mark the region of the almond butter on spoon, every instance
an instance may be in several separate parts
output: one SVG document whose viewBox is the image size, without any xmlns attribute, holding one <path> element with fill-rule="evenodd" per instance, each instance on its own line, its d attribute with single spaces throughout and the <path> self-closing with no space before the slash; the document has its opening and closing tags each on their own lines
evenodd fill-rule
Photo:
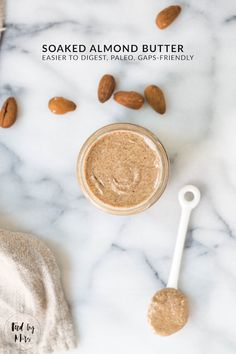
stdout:
<svg viewBox="0 0 236 354">
<path fill-rule="evenodd" d="M 187 297 L 178 289 L 178 282 L 182 256 L 189 221 L 192 210 L 197 206 L 200 200 L 200 191 L 195 186 L 189 185 L 182 188 L 179 193 L 179 200 L 182 210 L 178 233 L 172 263 L 171 269 L 168 281 L 167 288 L 162 289 L 155 294 L 152 299 L 148 311 L 148 321 L 156 333 L 162 336 L 168 336 L 180 330 L 187 322 L 189 313 Z"/>
</svg>

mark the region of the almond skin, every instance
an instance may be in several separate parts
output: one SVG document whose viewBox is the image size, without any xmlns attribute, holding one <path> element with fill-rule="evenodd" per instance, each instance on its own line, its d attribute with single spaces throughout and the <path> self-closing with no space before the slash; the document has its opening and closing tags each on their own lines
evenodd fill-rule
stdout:
<svg viewBox="0 0 236 354">
<path fill-rule="evenodd" d="M 52 113 L 59 115 L 66 114 L 64 113 L 70 112 L 75 110 L 77 106 L 76 105 L 74 102 L 69 100 L 62 97 L 53 97 L 53 98 L 49 100 L 48 106 Z"/>
<path fill-rule="evenodd" d="M 134 91 L 119 91 L 114 94 L 114 97 L 115 101 L 124 106 L 128 108 L 134 109 L 137 110 L 141 108 L 143 106 L 144 102 L 144 97 L 140 94 Z"/>
<path fill-rule="evenodd" d="M 0 126 L 3 128 L 8 128 L 12 126 L 15 122 L 17 117 L 17 103 L 15 98 L 13 97 L 9 97 L 4 103 L 0 112 Z"/>
<path fill-rule="evenodd" d="M 164 114 L 166 111 L 166 104 L 164 95 L 161 89 L 157 86 L 153 85 L 150 85 L 146 87 L 144 93 L 146 99 L 149 105 L 157 112 L 161 114 Z"/>
<path fill-rule="evenodd" d="M 105 74 L 101 79 L 98 86 L 98 98 L 101 103 L 103 103 L 110 99 L 115 89 L 116 83 L 114 77 L 111 75 Z"/>
<path fill-rule="evenodd" d="M 181 11 L 181 7 L 178 5 L 173 5 L 164 9 L 158 14 L 156 18 L 156 22 L 157 26 L 161 29 L 165 29 L 166 28 L 177 18 Z"/>
</svg>

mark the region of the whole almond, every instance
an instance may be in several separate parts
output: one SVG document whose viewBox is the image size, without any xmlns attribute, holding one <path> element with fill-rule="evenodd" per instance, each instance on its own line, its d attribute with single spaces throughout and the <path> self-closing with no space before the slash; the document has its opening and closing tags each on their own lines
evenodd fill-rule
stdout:
<svg viewBox="0 0 236 354">
<path fill-rule="evenodd" d="M 98 98 L 101 103 L 103 103 L 110 99 L 114 91 L 116 84 L 114 77 L 111 75 L 105 74 L 101 79 L 98 86 Z"/>
<path fill-rule="evenodd" d="M 149 105 L 157 112 L 161 114 L 164 114 L 166 111 L 166 104 L 164 95 L 161 89 L 157 86 L 153 85 L 150 85 L 146 87 L 144 93 L 146 99 Z"/>
<path fill-rule="evenodd" d="M 69 100 L 62 97 L 53 97 L 53 98 L 49 100 L 48 106 L 52 113 L 60 115 L 64 114 L 68 112 L 74 111 L 76 108 L 76 104 L 72 101 Z"/>
<path fill-rule="evenodd" d="M 144 102 L 144 97 L 140 94 L 134 91 L 119 91 L 114 94 L 114 99 L 120 104 L 126 107 L 133 109 L 139 109 L 143 106 Z"/>
<path fill-rule="evenodd" d="M 173 5 L 164 9 L 158 14 L 156 18 L 156 22 L 157 26 L 161 29 L 165 29 L 166 28 L 177 18 L 181 11 L 181 7 L 178 5 Z"/>
<path fill-rule="evenodd" d="M 4 103 L 1 109 L 0 114 L 0 127 L 4 128 L 8 128 L 12 126 L 15 122 L 17 117 L 17 103 L 15 98 L 13 97 L 9 97 Z"/>
</svg>

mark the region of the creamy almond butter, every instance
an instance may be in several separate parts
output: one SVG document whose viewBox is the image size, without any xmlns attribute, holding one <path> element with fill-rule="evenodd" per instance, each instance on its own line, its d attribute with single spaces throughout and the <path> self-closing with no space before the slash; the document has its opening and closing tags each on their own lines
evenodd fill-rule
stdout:
<svg viewBox="0 0 236 354">
<path fill-rule="evenodd" d="M 164 288 L 157 292 L 152 299 L 151 305 L 150 305 L 148 313 L 148 319 L 155 332 L 160 335 L 165 336 L 171 335 L 179 330 L 186 324 L 188 317 L 188 304 L 186 296 L 180 291 L 176 289 L 172 288 Z"/>
<path fill-rule="evenodd" d="M 168 168 L 168 160 L 164 149 L 160 143 L 150 132 L 143 128 L 130 124 L 115 124 L 103 128 L 90 137 L 83 147 L 79 158 L 78 169 L 78 174 L 80 182 L 86 195 L 96 204 L 104 209 L 116 213 L 133 213 L 133 209 L 138 208 L 147 203 L 148 205 L 153 203 L 152 198 L 156 199 L 156 194 L 163 191 L 166 184 Z"/>
<path fill-rule="evenodd" d="M 159 154 L 155 145 L 148 139 L 134 132 L 122 131 L 117 131 L 105 135 L 90 148 L 85 164 L 85 173 L 87 182 L 90 189 L 94 195 L 104 203 L 117 207 L 128 207 L 137 205 L 148 199 L 154 192 L 158 185 L 161 173 L 161 162 Z"/>
</svg>

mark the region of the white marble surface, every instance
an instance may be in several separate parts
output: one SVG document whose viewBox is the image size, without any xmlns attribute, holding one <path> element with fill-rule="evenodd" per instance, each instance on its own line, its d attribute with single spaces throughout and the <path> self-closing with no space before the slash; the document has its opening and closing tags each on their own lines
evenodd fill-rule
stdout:
<svg viewBox="0 0 236 354">
<path fill-rule="evenodd" d="M 32 232 L 45 240 L 56 254 L 62 273 L 64 286 L 73 314 L 79 341 L 78 348 L 70 353 L 93 354 L 236 354 L 236 220 L 235 216 L 236 186 L 235 136 L 236 126 L 235 110 L 236 106 L 236 5 L 234 0 L 182 1 L 183 11 L 180 18 L 166 31 L 157 30 L 154 21 L 156 13 L 171 2 L 162 0 L 119 0 L 115 1 L 103 0 L 50 0 L 7 0 L 7 28 L 0 50 L 0 93 L 1 103 L 9 95 L 17 96 L 20 112 L 17 123 L 9 130 L 0 129 L 0 227 Z M 96 129 L 108 123 L 124 121 L 141 124 L 156 133 L 166 147 L 171 159 L 171 178 L 167 189 L 161 200 L 146 212 L 135 216 L 125 217 L 110 216 L 96 209 L 84 198 L 76 181 L 75 170 L 77 155 L 84 140 Z M 181 288 L 189 297 L 191 315 L 186 328 L 171 337 L 161 338 L 153 334 L 146 321 L 147 306 L 153 293 L 164 285 L 167 280 L 180 212 L 177 200 L 178 189 L 186 183 L 194 183 L 201 189 L 203 198 L 193 217 L 185 251 L 180 283 Z M 183 43 L 187 52 L 195 55 L 193 62 L 74 62 L 42 63 L 40 52 L 42 43 L 115 43 L 123 41 L 133 43 Z M 168 111 L 163 119 L 148 107 L 137 112 L 125 109 L 112 100 L 102 106 L 96 100 L 96 88 L 99 78 L 108 71 L 119 78 L 119 89 L 142 91 L 147 83 L 156 83 L 162 87 L 167 97 Z M 79 103 L 78 111 L 64 117 L 53 116 L 47 109 L 48 99 L 56 95 L 63 95 Z"/>
</svg>

